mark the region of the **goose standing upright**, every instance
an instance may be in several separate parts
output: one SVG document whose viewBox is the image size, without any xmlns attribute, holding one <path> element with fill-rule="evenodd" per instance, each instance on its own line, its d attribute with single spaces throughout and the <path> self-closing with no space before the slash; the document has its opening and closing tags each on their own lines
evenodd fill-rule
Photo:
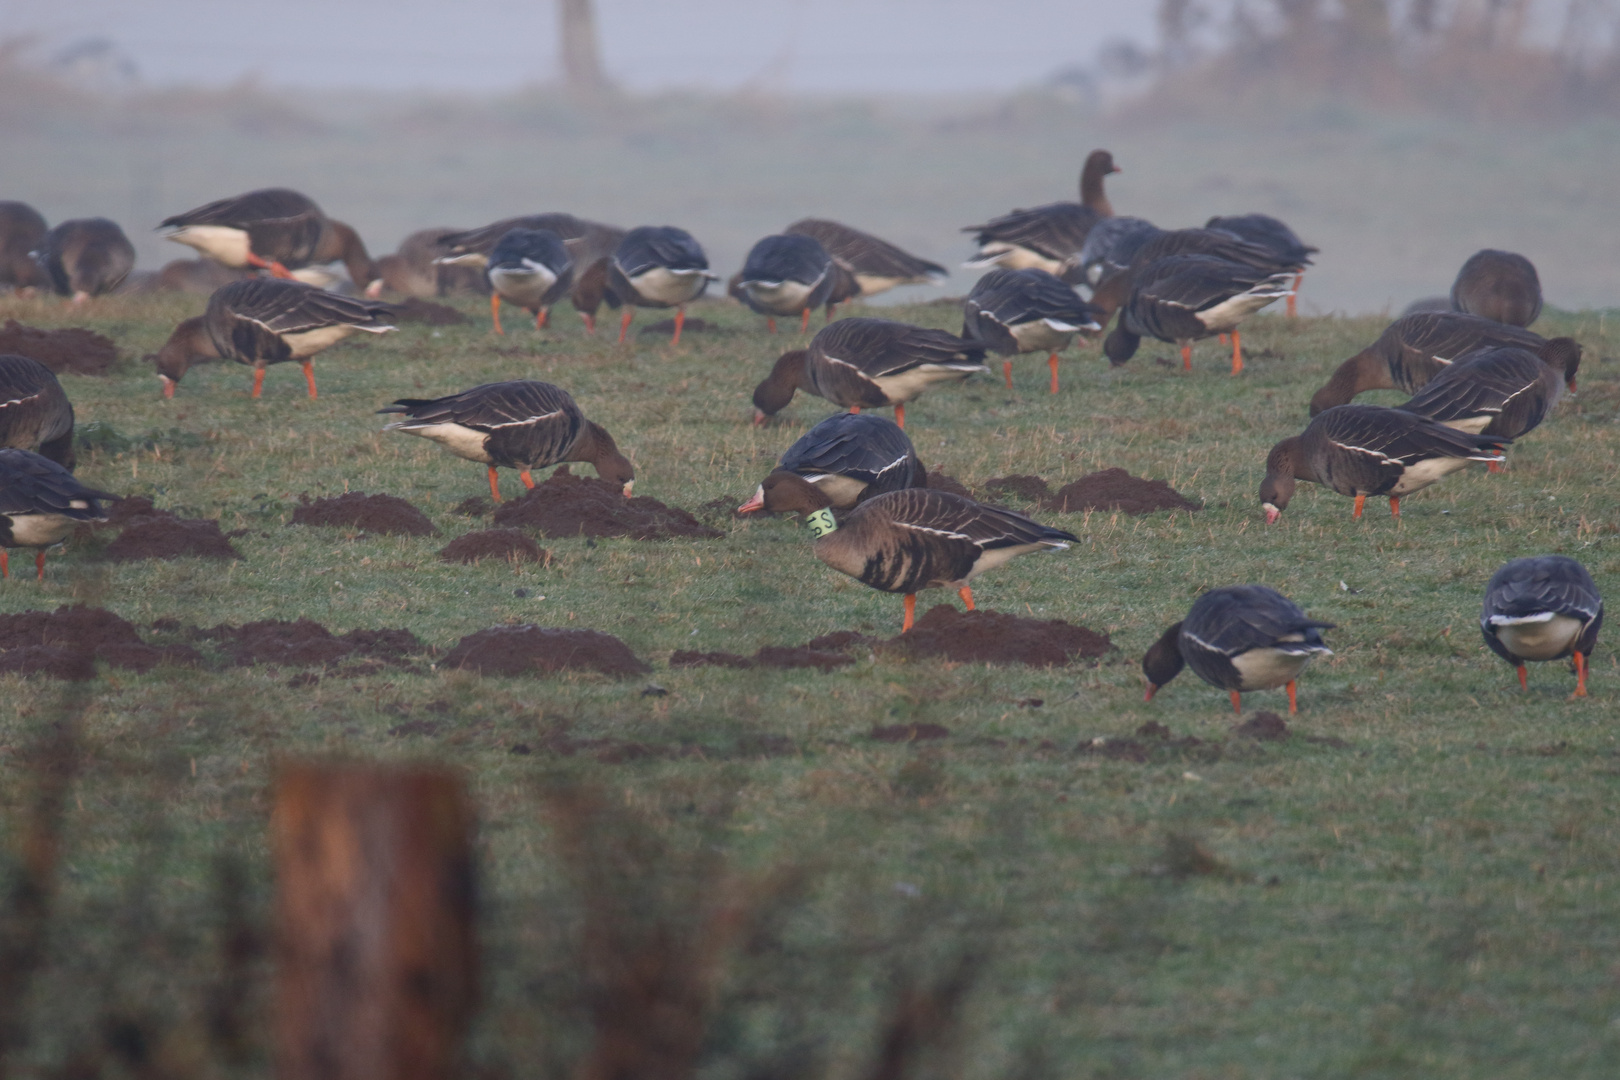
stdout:
<svg viewBox="0 0 1620 1080">
<path fill-rule="evenodd" d="M 1248 242 L 1269 249 L 1287 266 L 1294 269 L 1296 274 L 1287 303 L 1287 313 L 1290 318 L 1297 315 L 1296 298 L 1303 281 L 1305 270 L 1312 262 L 1311 257 L 1321 249 L 1305 244 L 1283 221 L 1268 215 L 1255 213 L 1243 215 L 1211 217 L 1204 228 L 1229 232 Z"/>
<path fill-rule="evenodd" d="M 1506 324 L 1527 327 L 1539 317 L 1544 302 L 1537 272 L 1530 260 L 1516 253 L 1484 248 L 1466 260 L 1453 284 L 1450 297 L 1454 310 L 1487 318 Z"/>
<path fill-rule="evenodd" d="M 710 282 L 719 278 L 710 271 L 706 254 L 693 236 L 684 230 L 673 226 L 644 226 L 630 230 L 615 250 L 607 267 L 607 291 L 612 301 L 625 307 L 620 326 L 619 342 L 624 343 L 636 307 L 677 308 L 671 345 L 678 345 L 685 319 L 684 305 L 702 295 Z"/>
<path fill-rule="evenodd" d="M 869 498 L 887 492 L 927 486 L 927 473 L 908 437 L 898 425 L 884 417 L 868 414 L 837 413 L 816 424 L 781 456 L 776 470 L 795 474 L 822 489 L 835 509 L 846 510 Z M 764 490 L 763 483 L 752 497 L 737 510 L 749 513 L 763 508 Z"/>
<path fill-rule="evenodd" d="M 915 284 L 942 284 L 950 275 L 943 266 L 920 258 L 882 239 L 838 222 L 823 219 L 805 218 L 783 229 L 784 234 L 807 236 L 817 241 L 837 263 L 853 276 L 862 296 L 872 296 L 896 287 Z"/>
<path fill-rule="evenodd" d="M 265 188 L 222 199 L 165 219 L 159 227 L 173 230 L 165 238 L 186 245 L 229 267 L 263 269 L 276 278 L 293 279 L 300 271 L 311 277 L 312 268 L 331 262 L 343 261 L 356 288 L 367 290 L 376 276 L 375 267 L 357 233 L 350 226 L 331 220 L 309 196 L 287 188 Z"/>
<path fill-rule="evenodd" d="M 0 580 L 9 576 L 8 548 L 32 547 L 37 549 L 36 564 L 38 579 L 44 579 L 45 549 L 64 540 L 78 523 L 106 520 L 99 504 L 101 500 L 117 500 L 119 496 L 86 487 L 77 481 L 67 469 L 45 457 L 20 449 L 0 448 Z"/>
<path fill-rule="evenodd" d="M 500 305 L 503 298 L 531 312 L 535 317 L 536 330 L 544 327 L 551 306 L 567 294 L 573 282 L 574 263 L 562 238 L 550 230 L 517 228 L 506 233 L 490 252 L 485 271 L 491 290 L 491 311 L 494 333 L 504 335 L 500 320 Z"/>
<path fill-rule="evenodd" d="M 1526 661 L 1549 661 L 1571 656 L 1578 677 L 1574 696 L 1585 698 L 1588 662 L 1603 622 L 1603 603 L 1593 580 L 1582 564 L 1566 556 L 1550 555 L 1513 559 L 1498 569 L 1488 583 L 1479 624 L 1486 646 L 1516 668 L 1521 687 L 1528 691 Z"/>
<path fill-rule="evenodd" d="M 1184 369 L 1190 371 L 1192 341 L 1224 333 L 1232 334 L 1232 375 L 1244 370 L 1238 325 L 1248 316 L 1289 293 L 1290 274 L 1259 269 L 1207 255 L 1181 255 L 1158 259 L 1132 273 L 1132 287 L 1116 326 L 1105 341 L 1104 353 L 1116 367 L 1133 357 L 1144 335 L 1180 346 Z"/>
<path fill-rule="evenodd" d="M 1028 352 L 1048 351 L 1051 394 L 1058 393 L 1058 355 L 1080 332 L 1101 330 L 1094 308 L 1078 296 L 1074 289 L 1056 277 L 1040 269 L 1009 270 L 997 268 L 980 278 L 964 302 L 963 338 L 984 342 L 989 349 L 1005 357 Z M 1003 361 L 1004 380 L 1008 389 L 1012 389 L 1010 358 Z"/>
<path fill-rule="evenodd" d="M 1039 268 L 1055 275 L 1061 272 L 1065 262 L 1081 250 L 1092 227 L 1114 213 L 1104 190 L 1104 179 L 1109 174 L 1121 172 L 1109 151 L 1098 149 L 1088 155 L 1080 176 L 1080 203 L 1062 202 L 1015 210 L 981 225 L 963 227 L 962 232 L 976 233 L 977 254 L 964 265 L 973 268 L 999 266 L 1010 269 Z"/>
<path fill-rule="evenodd" d="M 45 281 L 40 268 L 31 253 L 38 249 L 49 230 L 44 218 L 28 204 L 16 201 L 0 201 L 0 285 L 17 290 L 37 286 Z"/>
<path fill-rule="evenodd" d="M 16 355 L 0 355 L 0 447 L 32 451 L 71 471 L 77 463 L 73 446 L 74 414 L 72 406 L 54 373 L 32 358 Z"/>
<path fill-rule="evenodd" d="M 780 234 L 763 238 L 751 248 L 736 282 L 738 294 L 749 308 L 767 316 L 769 332 L 776 333 L 775 316 L 801 315 L 800 333 L 807 331 L 811 309 L 825 305 L 828 322 L 836 305 L 859 294 L 860 290 L 853 275 L 833 259 L 819 241 L 803 234 Z"/>
<path fill-rule="evenodd" d="M 69 297 L 77 304 L 112 291 L 122 283 L 133 268 L 136 256 L 133 246 L 119 226 L 109 219 L 98 217 L 65 221 L 48 231 L 36 252 L 37 261 L 58 295 Z"/>
</svg>

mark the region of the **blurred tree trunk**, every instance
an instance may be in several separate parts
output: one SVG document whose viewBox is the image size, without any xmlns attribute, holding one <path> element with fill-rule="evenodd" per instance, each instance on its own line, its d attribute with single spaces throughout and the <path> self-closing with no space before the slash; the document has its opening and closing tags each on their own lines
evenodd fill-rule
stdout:
<svg viewBox="0 0 1620 1080">
<path fill-rule="evenodd" d="M 573 95 L 588 99 L 600 97 L 610 89 L 603 68 L 593 0 L 557 0 L 560 22 L 561 58 L 566 87 Z"/>
</svg>

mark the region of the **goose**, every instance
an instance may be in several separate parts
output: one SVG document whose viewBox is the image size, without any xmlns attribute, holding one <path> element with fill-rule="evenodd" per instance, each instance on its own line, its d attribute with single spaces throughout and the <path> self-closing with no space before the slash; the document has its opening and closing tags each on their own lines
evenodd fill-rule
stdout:
<svg viewBox="0 0 1620 1080">
<path fill-rule="evenodd" d="M 1130 268 L 1142 246 L 1165 231 L 1144 218 L 1126 216 L 1104 218 L 1092 228 L 1079 252 L 1067 261 L 1058 276 L 1069 283 L 1082 283 L 1095 289 L 1105 277 L 1111 277 Z"/>
<path fill-rule="evenodd" d="M 172 260 L 161 267 L 151 287 L 154 292 L 180 292 L 208 296 L 223 285 L 257 276 L 253 270 L 231 268 L 208 258 L 182 258 Z"/>
<path fill-rule="evenodd" d="M 193 362 L 227 357 L 254 368 L 252 398 L 261 397 L 265 366 L 286 361 L 301 362 L 311 400 L 317 397 L 312 356 L 357 331 L 380 335 L 397 329 L 385 321 L 393 309 L 385 303 L 343 296 L 295 281 L 272 278 L 257 278 L 229 284 L 212 293 L 204 315 L 182 321 L 154 358 L 165 398 L 172 398 L 179 382 Z"/>
<path fill-rule="evenodd" d="M 45 219 L 28 204 L 16 201 L 0 201 L 0 285 L 19 290 L 42 284 L 44 279 L 39 266 L 30 253 L 39 248 L 48 230 Z"/>
<path fill-rule="evenodd" d="M 1269 452 L 1259 495 L 1268 525 L 1275 522 L 1291 500 L 1297 479 L 1319 483 L 1356 500 L 1353 517 L 1360 518 L 1367 496 L 1388 496 L 1393 517 L 1399 518 L 1400 498 L 1434 483 L 1474 461 L 1500 462 L 1511 439 L 1463 432 L 1416 414 L 1382 406 L 1342 405 L 1325 411 L 1313 419 L 1302 434 L 1279 441 Z"/>
<path fill-rule="evenodd" d="M 751 248 L 736 282 L 736 293 L 750 309 L 767 316 L 769 332 L 776 333 L 775 316 L 801 315 L 800 333 L 807 332 L 811 308 L 825 305 L 828 322 L 836 305 L 859 294 L 860 290 L 852 274 L 834 260 L 816 238 L 799 234 L 781 234 L 764 237 Z"/>
<path fill-rule="evenodd" d="M 619 343 L 624 343 L 636 307 L 676 307 L 672 345 L 678 345 L 685 319 L 684 305 L 702 295 L 711 281 L 720 279 L 710 271 L 707 256 L 694 237 L 685 230 L 671 226 L 642 226 L 629 231 L 615 250 L 607 266 L 607 294 L 614 306 L 625 306 L 620 326 Z"/>
<path fill-rule="evenodd" d="M 106 520 L 100 505 L 100 500 L 117 500 L 120 496 L 85 487 L 63 466 L 45 457 L 22 449 L 0 448 L 0 580 L 9 576 L 8 548 L 37 547 L 36 565 L 39 581 L 44 579 L 45 549 L 64 540 L 78 523 Z"/>
<path fill-rule="evenodd" d="M 1256 213 L 1243 215 L 1211 217 L 1204 228 L 1229 232 L 1248 242 L 1268 249 L 1297 272 L 1287 302 L 1287 314 L 1290 318 L 1297 316 L 1296 295 L 1302 284 L 1305 270 L 1312 262 L 1311 257 L 1321 249 L 1305 244 L 1283 221 L 1268 215 Z"/>
<path fill-rule="evenodd" d="M 534 314 L 536 330 L 544 327 L 551 306 L 568 293 L 573 281 L 574 262 L 562 238 L 550 230 L 516 228 L 504 235 L 489 254 L 485 272 L 491 291 L 490 297 L 493 328 L 497 334 L 504 335 L 499 314 L 503 298 Z"/>
<path fill-rule="evenodd" d="M 1180 345 L 1184 369 L 1190 371 L 1192 341 L 1222 333 L 1232 334 L 1232 375 L 1243 372 L 1239 324 L 1254 312 L 1289 294 L 1290 273 L 1261 270 L 1208 255 L 1181 255 L 1158 259 L 1132 273 L 1132 286 L 1116 326 L 1105 341 L 1104 352 L 1114 366 L 1133 357 L 1144 335 Z"/>
<path fill-rule="evenodd" d="M 829 498 L 831 507 L 845 511 L 870 498 L 887 492 L 927 486 L 927 474 L 909 438 L 898 425 L 884 417 L 868 414 L 837 413 L 819 422 L 789 448 L 778 461 L 777 470 L 792 473 L 817 486 Z M 737 511 L 745 514 L 764 508 L 764 484 Z"/>
<path fill-rule="evenodd" d="M 830 256 L 852 275 L 863 297 L 873 296 L 899 286 L 918 284 L 942 285 L 950 275 L 944 266 L 917 257 L 880 238 L 832 220 L 805 218 L 783 229 L 784 234 L 808 236 L 820 243 Z"/>
<path fill-rule="evenodd" d="M 0 355 L 0 447 L 32 451 L 71 471 L 76 463 L 73 445 L 74 411 L 54 372 L 34 359 L 18 355 Z"/>
<path fill-rule="evenodd" d="M 350 226 L 330 219 L 310 197 L 287 188 L 266 188 L 212 202 L 164 220 L 159 227 L 172 230 L 164 238 L 189 246 L 229 267 L 263 269 L 276 278 L 315 277 L 317 267 L 342 260 L 357 288 L 367 290 L 376 276 L 375 267 L 357 233 Z"/>
<path fill-rule="evenodd" d="M 1368 390 L 1397 388 L 1413 394 L 1458 357 L 1483 347 L 1496 346 L 1523 348 L 1540 355 L 1552 343 L 1530 331 L 1477 316 L 1450 312 L 1419 312 L 1401 316 L 1389 325 L 1372 344 L 1341 364 L 1328 381 L 1312 396 L 1309 415 L 1314 416 L 1328 408 L 1349 403 L 1359 394 Z M 1575 346 L 1570 339 L 1556 339 L 1560 351 Z"/>
<path fill-rule="evenodd" d="M 69 297 L 77 304 L 113 291 L 123 282 L 133 268 L 136 256 L 133 246 L 121 228 L 110 219 L 97 217 L 64 221 L 48 231 L 35 252 L 36 261 L 58 295 Z"/>
<path fill-rule="evenodd" d="M 1058 353 L 1068 346 L 1078 332 L 1100 330 L 1093 308 L 1062 280 L 1040 269 L 1011 270 L 995 268 L 979 279 L 964 302 L 964 323 L 961 337 L 984 343 L 988 349 L 1006 357 L 1020 353 L 1046 351 L 1051 377 L 1051 393 L 1058 393 Z M 1003 373 L 1007 388 L 1012 390 L 1011 359 L 1003 360 Z"/>
<path fill-rule="evenodd" d="M 1145 233 L 1121 246 L 1129 253 L 1129 261 L 1122 271 L 1111 259 L 1102 266 L 1103 273 L 1093 289 L 1092 304 L 1099 308 L 1106 319 L 1127 302 L 1132 289 L 1146 267 L 1161 259 L 1176 256 L 1202 255 L 1221 259 L 1262 275 L 1285 273 L 1292 274 L 1296 268 L 1266 247 L 1246 241 L 1227 231 L 1203 228 L 1164 230 L 1154 228 L 1151 235 Z"/>
<path fill-rule="evenodd" d="M 516 468 L 525 487 L 534 489 L 531 470 L 570 461 L 592 463 L 603 480 L 622 485 L 624 497 L 631 497 L 635 471 L 606 430 L 586 418 L 565 389 L 537 380 L 518 380 L 480 385 L 459 393 L 435 399 L 399 399 L 378 414 L 403 414 L 406 419 L 390 423 L 384 428 L 431 439 L 461 458 L 486 464 L 493 502 L 501 503 L 497 468 Z"/>
<path fill-rule="evenodd" d="M 1457 311 L 1492 319 L 1505 324 L 1527 327 L 1537 320 L 1542 308 L 1542 293 L 1537 272 L 1530 260 L 1516 253 L 1483 248 L 1466 260 L 1452 286 L 1451 295 L 1452 307 Z"/>
<path fill-rule="evenodd" d="M 1513 559 L 1498 569 L 1487 585 L 1479 624 L 1486 646 L 1516 668 L 1521 688 L 1528 690 L 1526 661 L 1545 661 L 1571 657 L 1577 674 L 1576 697 L 1585 697 L 1588 661 L 1602 625 L 1603 604 L 1592 577 L 1580 563 L 1566 556 L 1548 555 Z"/>
<path fill-rule="evenodd" d="M 956 587 L 968 610 L 976 608 L 969 582 L 979 574 L 1026 552 L 1063 549 L 1079 539 L 1071 533 L 1046 526 L 1023 515 L 938 490 L 914 488 L 884 493 L 861 502 L 839 526 L 831 511 L 832 499 L 822 488 L 795 473 L 780 470 L 765 478 L 756 509 L 804 515 L 815 539 L 814 552 L 827 565 L 880 591 L 905 594 L 902 634 L 912 628 L 917 591 L 935 587 Z"/>
<path fill-rule="evenodd" d="M 799 389 L 857 413 L 862 407 L 894 406 L 897 424 L 904 428 L 904 406 L 938 383 L 963 381 L 973 374 L 989 371 L 982 361 L 984 346 L 948 333 L 884 319 L 852 317 L 827 325 L 812 338 L 808 348 L 783 353 L 753 394 L 756 426 L 786 407 Z"/>
<path fill-rule="evenodd" d="M 1566 387 L 1574 384 L 1580 358 L 1579 346 L 1567 339 L 1575 347 L 1571 350 L 1553 349 L 1547 359 L 1520 348 L 1494 347 L 1475 351 L 1442 370 L 1400 408 L 1462 431 L 1516 439 L 1537 427 L 1560 398 Z M 1489 471 L 1501 471 L 1493 461 Z"/>
<path fill-rule="evenodd" d="M 439 262 L 444 250 L 439 243 L 443 238 L 466 232 L 459 228 L 439 226 L 418 230 L 406 236 L 393 253 L 376 259 L 376 276 L 364 292 L 368 298 L 377 299 L 387 290 L 404 296 L 428 299 L 455 294 L 485 295 L 490 290 L 482 266 L 446 265 Z"/>
<path fill-rule="evenodd" d="M 1145 700 L 1149 700 L 1187 665 L 1207 684 L 1228 691 L 1235 712 L 1242 715 L 1241 693 L 1286 686 L 1290 715 L 1297 714 L 1297 678 L 1314 657 L 1333 655 L 1320 634 L 1335 625 L 1309 618 L 1299 606 L 1275 589 L 1253 584 L 1219 587 L 1205 592 L 1194 602 L 1185 618 L 1169 627 L 1144 655 L 1141 666 L 1147 682 Z"/>
<path fill-rule="evenodd" d="M 591 333 L 595 333 L 595 318 L 605 295 L 606 264 L 627 233 L 618 227 L 588 220 L 567 213 L 551 212 L 503 219 L 478 228 L 441 236 L 436 243 L 440 251 L 436 261 L 442 266 L 471 268 L 481 272 L 499 239 L 515 228 L 552 231 L 562 238 L 575 265 L 575 282 L 569 298 Z"/>
<path fill-rule="evenodd" d="M 1104 177 L 1121 171 L 1107 150 L 1095 150 L 1086 158 L 1080 179 L 1081 203 L 1061 202 L 1025 209 L 1019 209 L 980 225 L 965 227 L 962 232 L 976 233 L 977 255 L 963 265 L 972 268 L 999 266 L 1010 269 L 1039 268 L 1058 275 L 1066 261 L 1082 249 L 1089 232 L 1098 222 L 1114 214 L 1104 189 Z"/>
</svg>

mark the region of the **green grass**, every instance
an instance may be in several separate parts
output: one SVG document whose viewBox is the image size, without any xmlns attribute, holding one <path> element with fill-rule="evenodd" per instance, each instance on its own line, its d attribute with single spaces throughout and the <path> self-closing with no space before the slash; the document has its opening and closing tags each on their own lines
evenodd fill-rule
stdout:
<svg viewBox="0 0 1620 1080">
<path fill-rule="evenodd" d="M 501 622 L 587 627 L 617 635 L 656 667 L 650 678 L 485 679 L 451 671 L 335 677 L 294 689 L 285 670 L 108 672 L 90 687 L 51 960 L 35 995 L 33 1058 L 49 1065 L 97 1038 L 102 1015 L 154 1018 L 166 1062 L 198 1059 L 197 1006 L 213 988 L 218 858 L 248 866 L 256 914 L 265 909 L 267 784 L 277 759 L 307 753 L 444 760 L 467 770 L 481 804 L 488 989 L 473 1053 L 493 1073 L 563 1075 L 587 1040 L 575 941 L 581 903 L 551 846 L 540 794 L 561 781 L 587 783 L 663 839 L 665 856 L 625 870 L 651 910 L 683 911 L 679 883 L 712 872 L 705 851 L 745 877 L 796 866 L 805 878 L 733 960 L 705 1042 L 702 1074 L 727 1079 L 763 1069 L 818 1076 L 864 1063 L 898 971 L 924 979 L 963 949 L 980 958 L 950 1066 L 964 1075 L 1600 1077 L 1620 1069 L 1614 715 L 1620 666 L 1600 645 L 1585 701 L 1560 664 L 1535 667 L 1528 695 L 1479 641 L 1476 618 L 1486 578 L 1506 558 L 1549 551 L 1576 555 L 1604 587 L 1614 579 L 1620 377 L 1599 315 L 1553 313 L 1536 329 L 1576 334 L 1586 347 L 1579 395 L 1514 450 L 1504 476 L 1471 469 L 1403 502 L 1401 522 L 1309 484 L 1269 529 L 1255 495 L 1270 443 L 1304 427 L 1306 400 L 1335 364 L 1376 335 L 1380 321 L 1258 317 L 1245 330 L 1250 369 L 1233 380 L 1216 343 L 1200 345 L 1189 376 L 1151 341 L 1124 370 L 1068 353 L 1057 398 L 1037 357 L 1018 361 L 1013 393 L 988 378 L 929 394 L 907 411 L 919 455 L 974 487 L 999 474 L 1036 473 L 1058 485 L 1105 466 L 1165 479 L 1205 504 L 1195 515 L 1037 515 L 1083 537 L 1069 552 L 1022 558 L 975 583 L 980 606 L 1105 629 L 1121 651 L 1105 663 L 1047 671 L 868 658 L 836 673 L 668 669 L 673 649 L 751 651 L 840 629 L 893 634 L 901 605 L 825 568 L 791 520 L 733 521 L 703 504 L 745 498 L 785 446 L 831 409 L 803 396 L 767 428 L 748 425 L 750 390 L 792 336 L 773 338 L 734 305 L 699 310 L 722 329 L 670 347 L 662 337 L 585 339 L 569 311 L 545 334 L 515 325 L 495 340 L 481 321 L 338 346 L 316 360 L 321 398 L 307 401 L 296 366 L 273 367 L 257 403 L 239 365 L 194 368 L 170 402 L 138 361 L 108 379 L 63 378 L 82 423 L 105 423 L 138 448 L 81 458 L 83 480 L 242 529 L 240 563 L 101 563 L 84 543 L 52 556 L 45 584 L 19 573 L 0 592 L 3 612 L 94 602 L 140 624 L 167 616 L 198 625 L 308 616 L 333 629 L 405 626 L 438 648 Z M 729 535 L 704 542 L 548 541 L 549 567 L 445 566 L 434 552 L 478 523 L 452 508 L 486 489 L 481 467 L 382 428 L 381 404 L 516 376 L 557 381 L 638 466 L 637 492 L 706 514 Z M 1226 696 L 1186 674 L 1145 704 L 1136 659 L 1203 588 L 1249 580 L 1271 584 L 1338 628 L 1301 684 L 1295 739 L 1272 745 L 1231 738 Z M 351 490 L 401 495 L 430 514 L 441 538 L 371 538 L 287 524 L 298 498 Z M 0 313 L 36 325 L 93 325 L 137 358 L 201 301 L 112 299 L 78 313 L 52 302 L 6 301 Z M 0 799 L 14 811 L 27 797 L 30 750 L 62 708 L 62 684 L 0 676 Z M 1137 764 L 1073 751 L 1094 737 L 1128 737 L 1148 719 L 1204 741 Z M 547 749 L 562 734 L 702 754 L 607 763 Z M 868 730 L 897 720 L 942 723 L 952 736 L 917 748 L 872 742 Z M 919 305 L 896 316 L 954 329 L 954 310 Z M 768 759 L 746 751 L 761 735 L 785 736 L 794 751 Z M 1185 874 L 1189 840 L 1213 857 L 1221 873 Z M 388 735 L 410 718 L 440 722 L 437 736 Z M 1249 709 L 1285 706 L 1275 691 L 1250 696 Z"/>
</svg>

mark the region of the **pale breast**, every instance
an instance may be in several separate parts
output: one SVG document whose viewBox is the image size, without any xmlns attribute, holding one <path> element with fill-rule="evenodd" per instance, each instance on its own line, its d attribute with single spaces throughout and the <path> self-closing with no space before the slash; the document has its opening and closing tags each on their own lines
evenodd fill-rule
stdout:
<svg viewBox="0 0 1620 1080">
<path fill-rule="evenodd" d="M 247 267 L 251 251 L 250 237 L 246 230 L 221 225 L 191 225 L 182 227 L 166 238 L 192 247 L 201 253 L 227 266 L 238 268 Z"/>
<path fill-rule="evenodd" d="M 1581 620 L 1567 616 L 1555 615 L 1543 621 L 1515 623 L 1511 625 L 1499 625 L 1495 627 L 1497 638 L 1512 654 L 1523 659 L 1540 661 L 1553 659 L 1563 655 L 1572 648 L 1583 627 Z"/>
</svg>

